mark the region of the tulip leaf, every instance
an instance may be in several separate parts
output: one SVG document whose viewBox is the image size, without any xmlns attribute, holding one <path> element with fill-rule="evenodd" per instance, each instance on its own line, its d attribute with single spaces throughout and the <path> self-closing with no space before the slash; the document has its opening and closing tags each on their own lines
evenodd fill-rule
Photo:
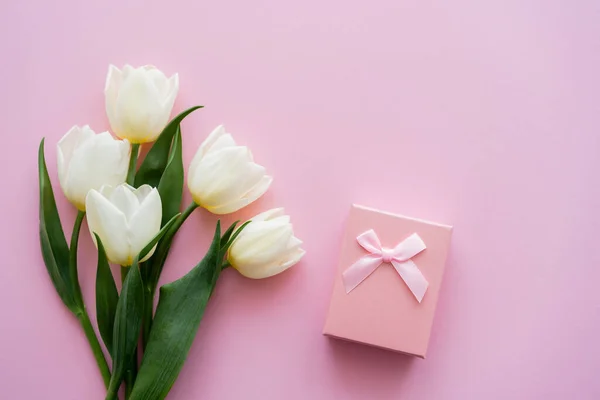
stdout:
<svg viewBox="0 0 600 400">
<path fill-rule="evenodd" d="M 56 290 L 64 304 L 75 314 L 81 311 L 81 305 L 77 302 L 73 283 L 69 272 L 70 259 L 69 250 L 59 216 L 51 183 L 46 165 L 44 153 L 44 138 L 40 143 L 38 155 L 39 189 L 40 198 L 39 219 L 39 224 L 40 241 L 43 259 L 51 279 Z"/>
<path fill-rule="evenodd" d="M 143 259 L 152 249 L 165 234 L 166 234 L 176 221 L 180 214 L 178 213 L 173 216 L 161 229 L 149 243 L 143 248 L 138 257 L 138 259 Z"/>
<path fill-rule="evenodd" d="M 127 368 L 133 361 L 136 354 L 137 345 L 141 328 L 143 300 L 143 285 L 140 273 L 138 259 L 136 257 L 124 282 L 122 290 L 117 305 L 114 323 L 113 336 L 113 348 L 111 353 L 113 361 L 112 375 L 107 394 L 106 400 L 110 400 L 117 399 L 117 393 L 125 374 Z"/>
<path fill-rule="evenodd" d="M 242 231 L 251 221 L 250 219 L 249 221 L 247 221 L 238 228 L 231 236 L 227 241 L 223 247 L 224 247 L 225 251 L 230 247 L 238 236 Z"/>
<path fill-rule="evenodd" d="M 143 277 L 149 293 L 153 296 L 155 290 L 161 273 L 165 263 L 174 237 L 187 218 L 198 206 L 193 203 L 183 213 L 176 216 L 177 217 L 168 230 L 166 230 L 156 249 L 155 253 L 147 263 L 147 265 L 144 269 Z"/>
<path fill-rule="evenodd" d="M 99 236 L 94 233 L 97 242 L 98 250 L 98 260 L 96 280 L 96 308 L 98 328 L 102 338 L 110 354 L 112 354 L 113 336 L 115 316 L 119 297 L 116 285 L 106 255 L 104 247 Z"/>
<path fill-rule="evenodd" d="M 190 349 L 209 299 L 212 293 L 221 270 L 221 264 L 224 252 L 221 247 L 220 222 L 218 222 L 212 244 L 202 261 L 183 277 L 161 287 L 158 306 L 139 372 L 129 400 L 160 400 L 165 398 L 176 380 Z"/>
<path fill-rule="evenodd" d="M 179 126 L 183 119 L 192 112 L 204 106 L 194 106 L 182 112 L 171 120 L 164 129 L 146 156 L 137 172 L 134 185 L 136 188 L 144 184 L 148 184 L 153 187 L 157 187 L 166 168 L 169 160 L 169 155 L 172 142 Z"/>
<path fill-rule="evenodd" d="M 231 236 L 234 232 L 235 228 L 239 222 L 239 220 L 231 224 L 229 228 L 225 231 L 221 238 L 221 245 L 222 247 L 228 243 Z"/>
<path fill-rule="evenodd" d="M 180 126 L 178 125 L 176 131 L 170 153 L 169 160 L 163 173 L 157 188 L 161 198 L 162 204 L 162 224 L 164 224 L 176 214 L 179 213 L 182 199 L 184 182 L 184 171 L 182 155 L 182 143 Z"/>
</svg>

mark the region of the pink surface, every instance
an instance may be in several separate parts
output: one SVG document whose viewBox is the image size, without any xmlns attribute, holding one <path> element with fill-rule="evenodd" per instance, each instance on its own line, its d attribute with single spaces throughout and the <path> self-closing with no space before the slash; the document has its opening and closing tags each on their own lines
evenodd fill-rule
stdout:
<svg viewBox="0 0 600 400">
<path fill-rule="evenodd" d="M 334 281 L 330 304 L 323 332 L 327 335 L 352 341 L 359 342 L 418 356 L 422 358 L 426 356 L 433 320 L 443 277 L 446 258 L 450 243 L 452 227 L 399 216 L 360 206 L 353 206 L 349 211 L 346 227 Z M 367 253 L 357 242 L 357 236 L 372 228 L 376 233 L 383 247 L 392 248 L 409 236 L 415 233 L 425 242 L 427 248 L 422 252 L 411 259 L 430 284 L 421 303 L 418 302 L 391 264 L 387 263 L 382 264 L 365 280 L 347 294 L 341 274 Z"/>
<path fill-rule="evenodd" d="M 36 152 L 40 137 L 47 136 L 50 171 L 56 184 L 54 143 L 74 124 L 89 124 L 96 130 L 108 128 L 102 91 L 108 65 L 155 63 L 168 74 L 180 72 L 181 88 L 175 111 L 200 102 L 208 106 L 187 119 L 183 125 L 186 166 L 200 142 L 217 124 L 224 123 L 240 143 L 247 144 L 275 178 L 271 191 L 248 213 L 283 204 L 308 252 L 304 260 L 287 273 L 266 281 L 250 281 L 229 270 L 223 275 L 186 364 L 168 399 L 355 400 L 365 399 L 458 400 L 600 399 L 600 251 L 600 4 L 595 0 L 519 0 L 431 2 L 412 0 L 338 1 L 100 1 L 20 1 L 3 2 L 0 8 L 2 144 L 0 151 L 2 182 L 0 297 L 0 397 L 12 399 L 103 399 L 103 386 L 80 327 L 60 302 L 43 267 L 38 245 Z M 455 226 L 427 361 L 322 337 L 347 210 L 353 202 Z M 162 279 L 166 283 L 184 274 L 204 253 L 215 217 L 199 212 L 183 226 Z M 91 240 L 86 235 L 81 240 L 80 273 L 85 299 L 93 311 L 95 255 Z M 61 196 L 58 203 L 69 235 L 75 212 Z"/>
</svg>

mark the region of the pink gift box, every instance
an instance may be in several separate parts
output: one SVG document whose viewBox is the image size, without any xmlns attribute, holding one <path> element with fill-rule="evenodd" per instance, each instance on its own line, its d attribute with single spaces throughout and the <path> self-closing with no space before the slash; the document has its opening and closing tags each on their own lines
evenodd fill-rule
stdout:
<svg viewBox="0 0 600 400">
<path fill-rule="evenodd" d="M 452 231 L 452 227 L 393 214 L 357 205 L 353 205 L 348 219 L 337 270 L 328 314 L 323 333 L 328 336 L 366 344 L 424 358 L 426 354 Z M 416 233 L 426 248 L 409 259 L 409 268 L 419 268 L 415 273 L 424 277 L 428 285 L 420 303 L 417 299 L 418 295 L 413 294 L 409 286 L 394 266 L 389 261 L 389 257 L 359 284 L 348 293 L 347 274 L 345 279 L 343 274 L 362 257 L 376 257 L 358 243 L 357 237 L 372 229 L 379 239 L 384 249 L 392 249 L 409 237 L 414 239 Z"/>
</svg>

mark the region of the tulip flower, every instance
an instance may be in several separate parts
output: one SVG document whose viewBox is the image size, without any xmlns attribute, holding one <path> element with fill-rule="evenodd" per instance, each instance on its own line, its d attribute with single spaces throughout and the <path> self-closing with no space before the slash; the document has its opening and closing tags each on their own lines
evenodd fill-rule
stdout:
<svg viewBox="0 0 600 400">
<path fill-rule="evenodd" d="M 168 122 L 179 87 L 178 73 L 168 78 L 154 66 L 146 66 L 134 68 L 127 64 L 122 71 L 110 64 L 106 81 L 105 92 L 106 111 L 111 126 L 116 135 L 135 144 L 151 142 L 155 141 Z"/>
<path fill-rule="evenodd" d="M 124 266 L 129 266 L 140 252 L 156 235 L 160 231 L 162 214 L 161 198 L 156 188 L 152 188 L 148 185 L 143 185 L 136 189 L 126 184 L 122 184 L 116 187 L 106 186 L 102 187 L 100 191 L 91 190 L 86 198 L 87 218 L 89 229 L 96 246 L 95 233 L 100 237 L 110 262 Z M 146 261 L 154 252 L 154 247 L 144 259 L 139 261 Z"/>
<path fill-rule="evenodd" d="M 305 252 L 301 247 L 302 241 L 295 237 L 289 216 L 285 215 L 283 208 L 278 208 L 267 211 L 256 216 L 249 222 L 233 242 L 229 249 L 227 258 L 230 265 L 246 277 L 256 279 L 266 278 L 280 273 L 294 265 L 304 256 Z"/>
<path fill-rule="evenodd" d="M 130 146 L 128 142 L 113 138 L 107 131 L 97 134 L 87 125 L 82 127 L 76 126 L 72 127 L 57 144 L 57 160 L 58 174 L 61 187 L 67 199 L 81 211 L 85 211 L 85 199 L 90 189 L 99 189 L 104 185 L 117 185 L 123 183 L 126 178 L 130 153 Z"/>
<path fill-rule="evenodd" d="M 272 181 L 272 177 L 266 175 L 264 167 L 254 162 L 250 150 L 244 146 L 238 146 L 230 134 L 226 132 L 222 125 L 216 128 L 200 146 L 191 163 L 188 174 L 188 187 L 196 204 L 215 214 L 226 214 L 234 212 L 246 206 L 256 200 L 266 192 Z"/>
</svg>

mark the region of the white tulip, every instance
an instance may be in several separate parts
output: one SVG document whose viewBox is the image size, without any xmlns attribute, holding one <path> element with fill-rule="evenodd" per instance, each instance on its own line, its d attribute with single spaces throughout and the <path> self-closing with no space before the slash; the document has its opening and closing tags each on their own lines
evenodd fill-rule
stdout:
<svg viewBox="0 0 600 400">
<path fill-rule="evenodd" d="M 88 193 L 86 201 L 88 226 L 93 239 L 97 246 L 94 232 L 100 237 L 106 252 L 107 258 L 113 263 L 128 266 L 132 264 L 133 260 L 154 237 L 159 231 L 161 226 L 162 210 L 161 199 L 157 189 L 145 184 L 136 189 L 126 184 L 122 184 L 116 187 L 104 186 L 100 191 L 92 190 Z M 148 254 L 141 262 L 150 257 L 154 252 L 156 245 Z"/>
<path fill-rule="evenodd" d="M 266 278 L 280 273 L 294 265 L 304 256 L 305 252 L 301 247 L 302 242 L 294 236 L 289 216 L 285 215 L 283 208 L 268 210 L 252 218 L 250 223 L 245 227 L 231 245 L 228 252 L 228 262 L 243 275 L 249 278 L 258 279 Z"/>
<path fill-rule="evenodd" d="M 105 91 L 106 111 L 112 129 L 117 136 L 128 139 L 132 143 L 143 143 L 155 141 L 168 122 L 179 88 L 178 73 L 168 78 L 154 66 L 146 66 L 134 68 L 127 64 L 122 71 L 110 64 L 106 82 Z"/>
<path fill-rule="evenodd" d="M 195 202 L 212 213 L 217 214 L 226 214 L 234 212 L 246 206 L 256 200 L 266 192 L 272 181 L 272 177 L 266 175 L 264 167 L 255 163 L 249 149 L 244 146 L 238 146 L 230 134 L 226 132 L 222 125 L 216 128 L 201 145 L 191 163 L 188 174 L 188 187 Z"/>
<path fill-rule="evenodd" d="M 117 185 L 125 181 L 127 173 L 130 154 L 130 147 L 129 142 L 115 139 L 107 132 L 96 134 L 88 125 L 81 127 L 75 126 L 70 129 L 57 144 L 57 160 L 58 174 L 61 187 L 66 197 L 81 211 L 85 211 L 85 201 L 88 191 L 92 189 L 99 189 L 104 185 Z"/>
</svg>

